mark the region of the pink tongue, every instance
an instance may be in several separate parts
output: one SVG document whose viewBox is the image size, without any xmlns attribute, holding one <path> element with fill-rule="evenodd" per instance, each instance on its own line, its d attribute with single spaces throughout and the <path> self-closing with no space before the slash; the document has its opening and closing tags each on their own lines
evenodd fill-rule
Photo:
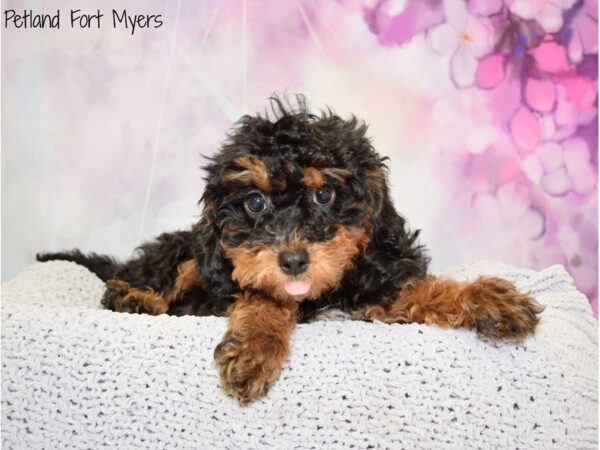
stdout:
<svg viewBox="0 0 600 450">
<path fill-rule="evenodd" d="M 303 280 L 299 281 L 294 281 L 286 282 L 283 286 L 286 292 L 291 295 L 301 295 L 306 294 L 309 290 L 311 286 L 312 282 L 308 280 Z"/>
</svg>

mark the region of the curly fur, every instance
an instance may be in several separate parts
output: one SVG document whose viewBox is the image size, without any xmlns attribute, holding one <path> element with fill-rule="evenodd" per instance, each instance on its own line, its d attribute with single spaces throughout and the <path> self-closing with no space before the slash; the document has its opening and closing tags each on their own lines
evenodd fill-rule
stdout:
<svg viewBox="0 0 600 450">
<path fill-rule="evenodd" d="M 367 136 L 367 126 L 353 117 L 345 121 L 329 110 L 318 115 L 310 114 L 301 96 L 295 110 L 276 98 L 271 99 L 274 116 L 243 116 L 227 140 L 205 168 L 207 175 L 201 220 L 190 230 L 167 233 L 138 248 L 136 256 L 124 264 L 96 254 L 86 257 L 79 252 L 38 255 L 38 260 L 70 259 L 88 267 L 109 283 L 102 304 L 116 311 L 230 316 L 229 330 L 215 354 L 224 387 L 244 402 L 263 395 L 276 377 L 287 354 L 288 340 L 295 322 L 313 320 L 319 312 L 333 307 L 364 320 L 436 323 L 443 326 L 473 327 L 487 337 L 519 339 L 534 331 L 541 308 L 531 297 L 517 292 L 509 282 L 485 279 L 471 285 L 427 277 L 428 256 L 418 241 L 418 231 L 410 231 L 390 200 L 385 161 L 375 150 Z M 308 270 L 294 279 L 311 281 L 310 289 L 303 295 L 291 295 L 282 286 L 293 277 L 281 270 L 277 259 L 281 251 L 301 249 L 309 256 Z M 267 203 L 264 212 L 252 214 L 244 204 L 250 194 L 261 194 Z M 336 194 L 327 205 L 315 202 L 317 191 L 325 186 Z"/>
</svg>

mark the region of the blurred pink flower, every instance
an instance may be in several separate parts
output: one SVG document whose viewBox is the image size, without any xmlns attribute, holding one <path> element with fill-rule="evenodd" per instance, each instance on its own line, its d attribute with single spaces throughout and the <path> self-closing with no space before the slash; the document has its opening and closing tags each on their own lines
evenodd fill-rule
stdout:
<svg viewBox="0 0 600 450">
<path fill-rule="evenodd" d="M 535 154 L 543 171 L 540 182 L 542 188 L 549 194 L 553 196 L 561 196 L 566 194 L 570 191 L 580 195 L 585 195 L 589 193 L 596 187 L 597 181 L 596 172 L 587 143 L 583 139 L 577 137 L 567 139 L 560 144 L 555 142 L 547 142 L 538 147 Z"/>
<path fill-rule="evenodd" d="M 510 12 L 523 19 L 530 20 L 535 19 L 547 33 L 554 33 L 559 31 L 563 24 L 563 12 L 569 9 L 575 4 L 576 0 L 513 0 L 509 6 Z"/>
<path fill-rule="evenodd" d="M 557 80 L 556 86 L 557 98 L 557 104 L 553 116 L 554 124 L 554 128 L 550 137 L 555 140 L 559 140 L 570 136 L 574 134 L 579 126 L 588 124 L 596 118 L 597 114 L 596 100 L 597 96 L 597 86 L 595 82 L 585 77 L 562 77 Z"/>
<path fill-rule="evenodd" d="M 580 125 L 588 125 L 597 115 L 596 99 L 597 95 L 597 86 L 596 82 L 584 76 L 576 76 L 567 57 L 566 48 L 553 41 L 547 41 L 529 51 L 536 61 L 536 69 L 534 77 L 523 78 L 523 101 L 530 108 L 529 112 L 522 108 L 516 113 L 510 123 L 511 135 L 520 152 L 525 153 L 532 150 L 537 144 L 534 138 L 538 136 L 546 140 L 559 141 L 574 135 Z M 541 123 L 542 134 L 537 134 Z M 540 71 L 546 73 L 545 77 Z"/>
<path fill-rule="evenodd" d="M 533 151 L 540 141 L 542 134 L 542 126 L 538 118 L 534 115 L 530 109 L 525 106 L 520 106 L 510 121 L 510 134 L 518 150 L 522 155 Z"/>
<path fill-rule="evenodd" d="M 569 71 L 571 68 L 567 55 L 567 49 L 563 46 L 553 41 L 548 40 L 542 43 L 538 46 L 531 49 L 529 52 L 535 59 L 538 69 L 547 73 L 556 74 Z"/>
<path fill-rule="evenodd" d="M 597 110 L 596 109 L 595 105 L 597 97 L 597 83 L 586 77 L 580 76 L 575 76 L 571 77 L 563 77 L 559 79 L 558 83 L 564 87 L 565 89 L 567 99 L 580 111 L 591 109 Z"/>
<path fill-rule="evenodd" d="M 597 205 L 595 196 L 590 196 L 581 206 L 562 216 L 557 232 L 556 241 L 565 259 L 568 271 L 574 278 L 579 289 L 590 297 L 597 295 L 598 279 L 598 262 L 596 249 L 598 244 L 597 223 Z"/>
<path fill-rule="evenodd" d="M 467 0 L 468 10 L 473 14 L 477 14 L 481 16 L 490 16 L 500 12 L 504 4 L 504 0 Z"/>
<path fill-rule="evenodd" d="M 548 79 L 539 80 L 534 78 L 528 78 L 525 84 L 524 96 L 527 103 L 532 109 L 542 113 L 548 113 L 552 111 L 556 103 L 556 88 L 552 80 Z"/>
<path fill-rule="evenodd" d="M 450 59 L 449 70 L 451 78 L 457 89 L 475 86 L 479 89 L 460 93 L 462 99 L 471 92 L 489 106 L 488 122 L 478 124 L 470 120 L 466 142 L 456 145 L 457 151 L 482 165 L 475 172 L 483 187 L 470 196 L 474 218 L 483 226 L 471 226 L 470 230 L 486 229 L 485 236 L 495 235 L 493 254 L 503 254 L 504 249 L 532 248 L 534 239 L 541 245 L 527 254 L 537 266 L 553 263 L 565 264 L 580 288 L 597 304 L 597 126 L 593 123 L 597 116 L 598 0 L 371 0 L 370 6 L 364 7 L 365 19 L 381 44 L 390 45 L 407 42 L 416 34 L 426 32 L 428 42 L 433 51 Z M 451 117 L 460 116 L 459 109 L 448 112 Z M 486 178 L 486 168 L 493 169 L 493 177 Z M 459 184 L 458 188 L 467 189 L 467 184 Z M 587 213 L 581 208 L 588 204 Z"/>
<path fill-rule="evenodd" d="M 498 240 L 513 244 L 520 241 L 535 239 L 544 234 L 545 217 L 542 212 L 532 206 L 532 198 L 531 191 L 526 187 L 514 181 L 510 181 L 498 186 L 494 193 L 488 192 L 477 192 L 472 201 L 472 208 L 477 217 L 484 223 L 486 227 L 502 230 L 498 236 Z"/>
<path fill-rule="evenodd" d="M 479 63 L 476 75 L 476 81 L 478 86 L 485 89 L 490 89 L 498 85 L 503 81 L 505 76 L 504 61 L 504 57 L 500 54 L 494 53 L 483 58 Z"/>
<path fill-rule="evenodd" d="M 571 35 L 568 44 L 568 53 L 570 60 L 574 63 L 579 63 L 583 58 L 584 54 L 598 53 L 598 4 L 597 0 L 585 0 L 581 8 L 575 14 L 570 25 L 571 31 Z"/>
<path fill-rule="evenodd" d="M 371 31 L 377 36 L 380 43 L 387 46 L 407 43 L 416 35 L 444 22 L 444 14 L 442 6 L 442 0 L 389 0 L 387 1 L 372 1 L 363 4 L 365 15 L 365 19 Z"/>
<path fill-rule="evenodd" d="M 430 30 L 428 35 L 430 44 L 434 51 L 442 55 L 451 55 L 450 68 L 452 79 L 458 87 L 467 87 L 472 85 L 475 79 L 479 59 L 491 52 L 494 44 L 494 29 L 488 20 L 476 18 L 468 13 L 465 2 L 460 0 L 444 0 L 444 6 L 447 22 Z"/>
</svg>

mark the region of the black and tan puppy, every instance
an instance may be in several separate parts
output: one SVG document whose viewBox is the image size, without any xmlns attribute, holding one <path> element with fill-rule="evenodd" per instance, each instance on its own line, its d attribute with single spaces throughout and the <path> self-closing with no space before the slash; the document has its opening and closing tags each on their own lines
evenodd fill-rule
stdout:
<svg viewBox="0 0 600 450">
<path fill-rule="evenodd" d="M 142 245 L 133 259 L 121 264 L 106 256 L 84 255 L 79 252 L 37 255 L 39 260 L 66 259 L 85 265 L 108 284 L 102 304 L 114 311 L 156 314 L 228 315 L 229 328 L 214 353 L 223 387 L 243 403 L 262 397 L 277 378 L 288 354 L 290 337 L 297 322 L 310 320 L 325 308 L 338 308 L 358 319 L 397 323 L 418 322 L 450 327 L 469 327 L 490 338 L 520 340 L 534 331 L 543 307 L 503 279 L 483 277 L 470 284 L 426 275 L 428 260 L 417 240 L 417 232 L 410 232 L 390 201 L 384 159 L 377 154 L 366 135 L 367 127 L 355 119 L 343 120 L 330 112 L 318 116 L 309 113 L 300 97 L 296 110 L 273 98 L 275 118 L 243 116 L 225 144 L 208 165 L 201 220 L 191 230 L 162 234 L 156 241 Z"/>
</svg>

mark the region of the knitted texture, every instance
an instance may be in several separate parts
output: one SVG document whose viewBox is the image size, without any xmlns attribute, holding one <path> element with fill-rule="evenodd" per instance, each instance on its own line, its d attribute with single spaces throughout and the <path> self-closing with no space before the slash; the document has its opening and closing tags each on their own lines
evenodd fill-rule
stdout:
<svg viewBox="0 0 600 450">
<path fill-rule="evenodd" d="M 266 397 L 243 408 L 220 389 L 212 354 L 226 327 L 226 319 L 213 317 L 176 317 L 120 314 L 99 309 L 104 284 L 85 268 L 69 262 L 35 263 L 2 287 L 2 448 L 40 449 L 157 448 L 297 449 L 472 448 L 490 449 L 507 448 L 597 448 L 597 325 L 585 296 L 577 292 L 568 274 L 558 265 L 536 272 L 488 262 L 465 266 L 444 273 L 460 279 L 486 274 L 508 278 L 547 306 L 535 336 L 520 344 L 485 342 L 471 331 L 442 329 L 435 326 L 368 323 L 353 321 L 321 321 L 298 326 L 292 338 L 292 352 L 279 378 Z"/>
</svg>

